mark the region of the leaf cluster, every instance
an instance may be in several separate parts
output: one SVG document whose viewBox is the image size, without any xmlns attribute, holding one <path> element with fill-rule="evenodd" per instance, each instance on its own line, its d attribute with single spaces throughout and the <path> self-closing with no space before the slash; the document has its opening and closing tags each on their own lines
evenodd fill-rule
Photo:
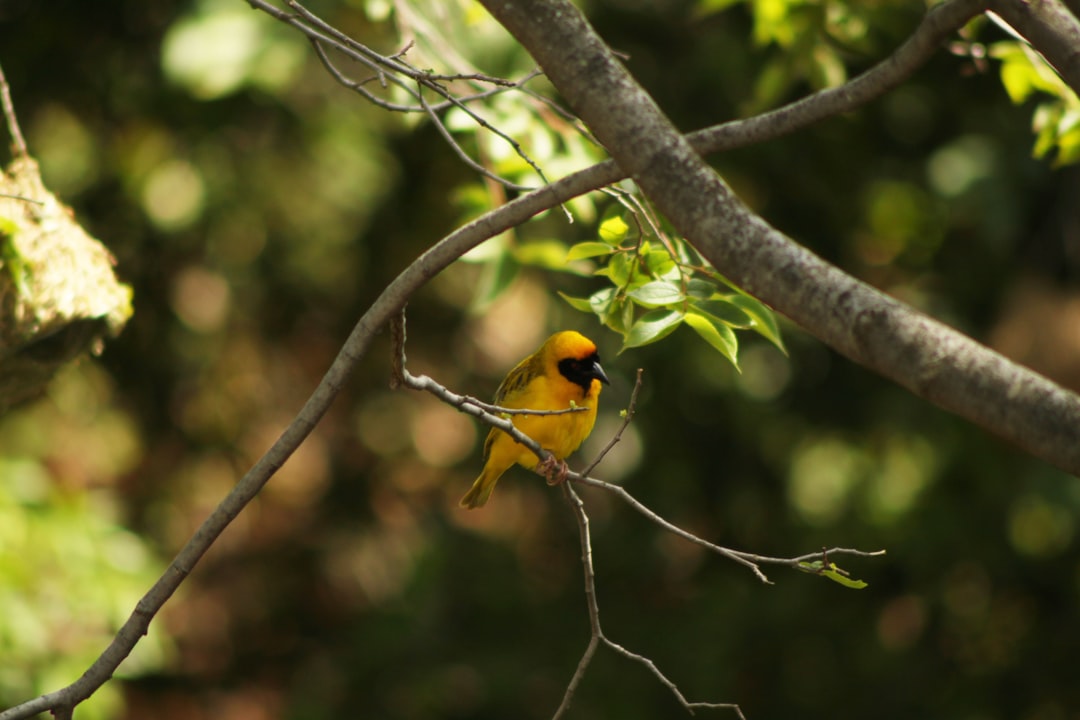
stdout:
<svg viewBox="0 0 1080 720">
<path fill-rule="evenodd" d="M 607 279 L 608 285 L 583 298 L 559 293 L 574 309 L 596 315 L 600 322 L 623 337 L 623 349 L 646 345 L 662 339 L 685 324 L 738 368 L 738 341 L 735 330 L 753 330 L 783 351 L 779 328 L 771 310 L 724 278 L 682 238 L 670 234 L 654 223 L 641 223 L 641 209 L 615 205 L 599 225 L 598 240 L 585 241 L 571 246 L 566 257 L 567 264 L 586 259 L 601 264 L 592 274 Z"/>
</svg>

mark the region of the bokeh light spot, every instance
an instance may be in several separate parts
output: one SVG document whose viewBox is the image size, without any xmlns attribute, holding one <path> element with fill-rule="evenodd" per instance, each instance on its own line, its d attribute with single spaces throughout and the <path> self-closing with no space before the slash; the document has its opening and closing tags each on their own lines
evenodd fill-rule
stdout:
<svg viewBox="0 0 1080 720">
<path fill-rule="evenodd" d="M 878 616 L 877 631 L 881 644 L 889 650 L 898 651 L 911 647 L 918 641 L 926 626 L 927 618 L 926 603 L 917 595 L 906 595 L 895 599 L 885 605 Z"/>
<path fill-rule="evenodd" d="M 1008 522 L 1008 533 L 1010 542 L 1017 551 L 1032 556 L 1050 556 L 1058 553 L 1067 547 L 1072 539 L 1074 531 L 1074 522 L 1068 509 L 1050 502 L 1045 498 L 1035 495 L 1025 495 L 1014 502 L 1010 507 Z"/>
<path fill-rule="evenodd" d="M 179 273 L 173 284 L 171 302 L 173 309 L 184 324 L 194 331 L 205 333 L 212 332 L 220 329 L 226 320 L 230 304 L 230 291 L 227 281 L 221 276 L 201 267 L 189 267 Z"/>
<path fill-rule="evenodd" d="M 791 379 L 791 365 L 787 358 L 771 346 L 760 344 L 750 344 L 740 350 L 740 365 L 743 371 L 735 376 L 738 387 L 741 392 L 755 400 L 762 401 L 773 400 L 785 390 Z"/>
<path fill-rule="evenodd" d="M 991 142 L 985 138 L 974 136 L 965 136 L 937 151 L 927 163 L 927 172 L 930 183 L 942 196 L 955 197 L 964 193 L 976 183 L 994 172 L 997 163 Z"/>
<path fill-rule="evenodd" d="M 166 162 L 153 169 L 147 177 L 142 191 L 141 204 L 149 219 L 159 228 L 166 231 L 175 231 L 187 227 L 201 216 L 205 203 L 205 186 L 201 175 L 195 167 L 186 161 L 174 159 Z"/>
<path fill-rule="evenodd" d="M 412 438 L 418 454 L 425 462 L 438 467 L 449 467 L 465 459 L 471 453 L 476 441 L 476 432 L 473 422 L 457 411 L 441 403 L 433 403 L 417 411 L 412 423 Z"/>
<path fill-rule="evenodd" d="M 847 506 L 851 494 L 863 473 L 864 459 L 860 453 L 850 445 L 838 439 L 827 438 L 806 443 L 795 451 L 788 476 L 788 487 L 789 501 L 804 519 L 814 524 L 828 525 L 839 516 Z"/>
</svg>

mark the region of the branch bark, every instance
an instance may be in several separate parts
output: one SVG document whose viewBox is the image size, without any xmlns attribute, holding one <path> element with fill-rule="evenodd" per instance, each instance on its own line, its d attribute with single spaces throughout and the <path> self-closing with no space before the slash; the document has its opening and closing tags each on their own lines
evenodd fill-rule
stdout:
<svg viewBox="0 0 1080 720">
<path fill-rule="evenodd" d="M 564 0 L 481 0 L 487 9 L 532 53 L 556 88 L 612 155 L 675 226 L 721 272 L 843 354 L 893 380 L 922 397 L 993 432 L 1066 471 L 1080 474 L 1080 398 L 1048 380 L 1015 364 L 960 333 L 854 279 L 791 240 L 747 209 L 662 113 L 650 96 L 639 86 L 575 7 Z"/>
</svg>

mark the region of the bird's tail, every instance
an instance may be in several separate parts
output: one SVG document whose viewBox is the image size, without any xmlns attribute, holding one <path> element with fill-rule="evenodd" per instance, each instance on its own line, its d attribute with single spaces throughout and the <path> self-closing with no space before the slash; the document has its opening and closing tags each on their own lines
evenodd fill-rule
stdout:
<svg viewBox="0 0 1080 720">
<path fill-rule="evenodd" d="M 469 491 L 460 500 L 459 505 L 464 508 L 473 509 L 483 506 L 488 500 L 495 486 L 503 471 L 488 467 L 485 467 L 483 471 L 473 484 Z"/>
</svg>

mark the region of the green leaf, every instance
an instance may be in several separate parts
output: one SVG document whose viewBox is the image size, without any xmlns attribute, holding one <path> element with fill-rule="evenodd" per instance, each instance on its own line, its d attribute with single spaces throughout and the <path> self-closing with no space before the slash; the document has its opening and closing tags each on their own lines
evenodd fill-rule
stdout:
<svg viewBox="0 0 1080 720">
<path fill-rule="evenodd" d="M 685 323 L 695 330 L 701 337 L 730 361 L 735 368 L 739 369 L 737 357 L 738 347 L 738 342 L 734 333 L 728 325 L 709 316 L 691 311 L 684 318 Z"/>
<path fill-rule="evenodd" d="M 737 294 L 727 298 L 729 302 L 737 306 L 754 320 L 753 330 L 766 339 L 786 355 L 787 351 L 783 343 L 775 315 L 772 310 L 767 307 L 757 299 L 745 294 Z"/>
<path fill-rule="evenodd" d="M 604 220 L 600 225 L 598 233 L 601 239 L 612 245 L 616 245 L 624 239 L 628 233 L 629 227 L 623 218 L 617 214 Z"/>
<path fill-rule="evenodd" d="M 628 283 L 631 277 L 633 270 L 633 262 L 628 252 L 620 252 L 612 255 L 607 265 L 594 272 L 594 275 L 607 276 L 616 287 L 623 287 Z"/>
<path fill-rule="evenodd" d="M 687 283 L 687 288 L 686 293 L 689 297 L 704 300 L 711 298 L 717 291 L 717 285 L 711 281 L 700 278 L 691 278 Z"/>
<path fill-rule="evenodd" d="M 648 308 L 660 307 L 683 301 L 685 297 L 681 289 L 675 284 L 665 281 L 652 281 L 644 284 L 628 293 L 628 296 L 641 306 Z"/>
<path fill-rule="evenodd" d="M 693 306 L 702 313 L 733 327 L 740 329 L 750 329 L 754 327 L 756 320 L 730 299 L 737 296 L 715 297 L 711 299 L 694 301 Z"/>
<path fill-rule="evenodd" d="M 625 337 L 622 350 L 633 347 L 638 347 L 655 342 L 665 337 L 675 330 L 681 323 L 684 317 L 684 312 L 677 310 L 658 309 L 648 312 L 635 322 Z"/>
<path fill-rule="evenodd" d="M 851 589 L 864 589 L 869 585 L 865 581 L 853 579 L 844 571 L 835 564 L 830 562 L 826 568 L 823 564 L 821 560 L 810 562 L 799 562 L 799 568 L 805 572 L 822 576 Z"/>
<path fill-rule="evenodd" d="M 662 248 L 649 251 L 645 256 L 645 264 L 649 272 L 655 277 L 673 280 L 681 278 L 681 272 L 677 264 L 668 251 Z"/>
<path fill-rule="evenodd" d="M 625 296 L 616 296 L 609 305 L 607 311 L 601 318 L 604 324 L 616 332 L 625 335 L 628 331 L 633 321 L 633 304 L 627 300 Z"/>
<path fill-rule="evenodd" d="M 603 320 L 605 318 L 610 309 L 612 301 L 615 297 L 616 289 L 608 287 L 600 290 L 592 294 L 588 300 L 590 310 Z"/>
<path fill-rule="evenodd" d="M 576 260 L 612 254 L 613 250 L 612 246 L 607 243 L 596 241 L 587 241 L 576 244 L 570 248 L 565 257 L 565 262 L 571 262 Z"/>
<path fill-rule="evenodd" d="M 558 294 L 569 304 L 576 310 L 583 312 L 592 312 L 593 310 L 589 299 L 572 297 L 558 290 Z"/>
<path fill-rule="evenodd" d="M 15 238 L 18 232 L 18 226 L 8 218 L 0 217 L 0 267 L 6 268 L 18 295 L 24 297 L 27 293 L 31 270 L 25 259 L 21 254 L 15 242 Z"/>
</svg>

